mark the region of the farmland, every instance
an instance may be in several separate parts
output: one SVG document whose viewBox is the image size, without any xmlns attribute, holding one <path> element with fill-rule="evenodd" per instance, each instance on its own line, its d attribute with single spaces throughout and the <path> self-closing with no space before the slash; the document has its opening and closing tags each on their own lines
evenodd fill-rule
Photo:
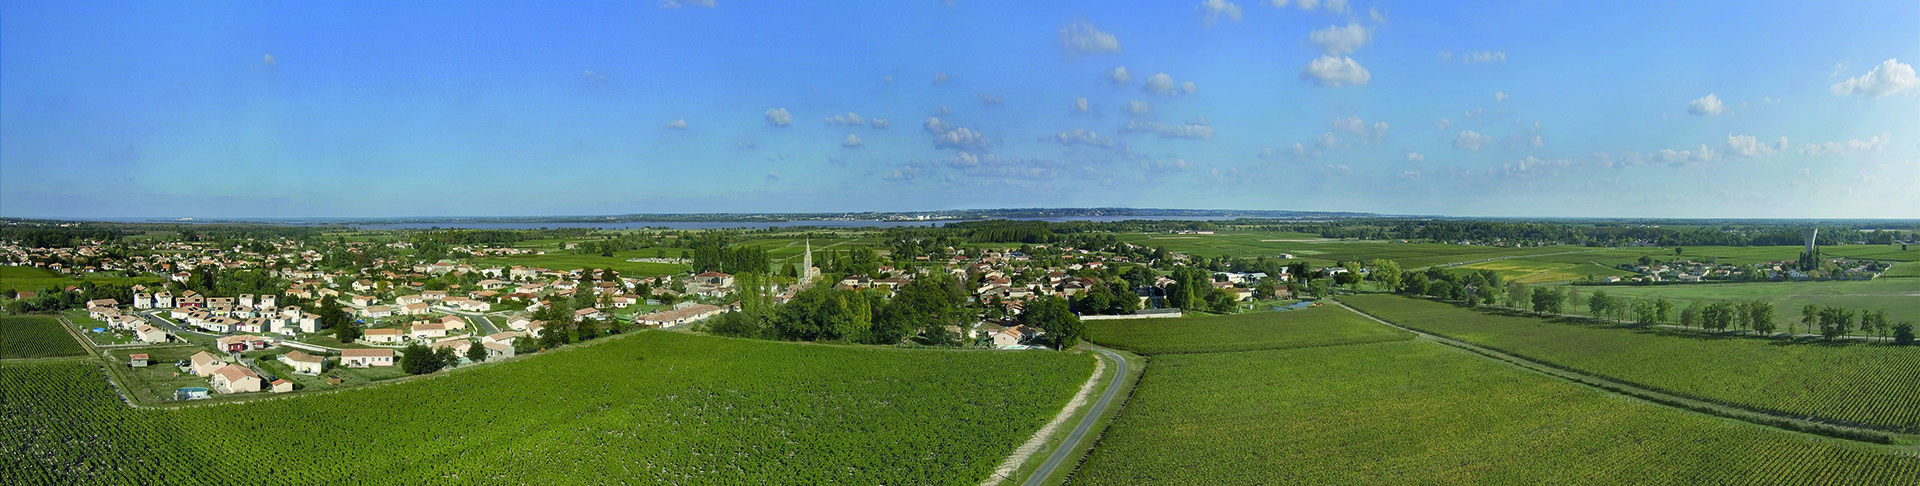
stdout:
<svg viewBox="0 0 1920 486">
<path fill-rule="evenodd" d="M 1796 325 L 1801 317 L 1800 308 L 1807 304 L 1828 305 L 1866 311 L 1885 310 L 1895 323 L 1905 320 L 1920 321 L 1920 279 L 1906 278 L 1880 278 L 1867 281 L 1785 282 L 1648 286 L 1623 286 L 1583 287 L 1581 292 L 1590 295 L 1597 290 L 1604 290 L 1610 295 L 1646 298 L 1664 297 L 1683 307 L 1698 302 L 1725 300 L 1739 301 L 1760 299 L 1773 303 L 1776 309 L 1775 324 L 1783 332 L 1791 322 Z M 1585 308 L 1570 309 L 1584 314 Z M 1902 264 L 1893 267 L 1897 269 L 1908 265 Z"/>
<path fill-rule="evenodd" d="M 57 357 L 68 356 L 79 356 L 87 354 L 83 347 L 64 329 L 62 324 L 53 317 L 39 316 L 0 316 L 0 359 Z"/>
<path fill-rule="evenodd" d="M 1897 430 L 1920 431 L 1920 382 L 1913 379 L 1920 366 L 1920 355 L 1911 349 L 1875 344 L 1788 343 L 1776 340 L 1702 335 L 1688 332 L 1576 324 L 1477 311 L 1434 302 L 1381 294 L 1342 298 L 1356 308 L 1404 326 L 1480 345 L 1537 361 L 1686 396 L 1752 409 Z"/>
<path fill-rule="evenodd" d="M 1574 246 L 1527 247 L 1523 248 L 1422 243 L 1399 243 L 1378 241 L 1314 240 L 1289 239 L 1286 235 L 1255 232 L 1223 232 L 1213 235 L 1171 235 L 1132 233 L 1116 234 L 1122 241 L 1150 247 L 1164 247 L 1170 251 L 1210 257 L 1275 257 L 1284 252 L 1318 265 L 1329 265 L 1338 260 L 1369 260 L 1377 258 L 1395 260 L 1404 268 L 1483 260 L 1496 258 L 1584 251 L 1591 249 Z"/>
<path fill-rule="evenodd" d="M 656 252 L 651 249 L 616 252 L 613 257 L 605 257 L 598 255 L 566 254 L 556 252 L 543 255 L 515 255 L 472 260 L 475 265 L 523 266 L 540 267 L 558 270 L 569 270 L 589 268 L 598 269 L 611 268 L 623 275 L 636 276 L 671 275 L 687 273 L 689 267 L 685 265 L 647 262 L 628 262 L 633 258 L 653 258 Z M 676 258 L 680 255 L 678 249 L 669 249 L 668 258 Z"/>
<path fill-rule="evenodd" d="M 1872 446 L 1820 439 L 1670 409 L 1565 383 L 1423 340 L 1285 350 L 1156 356 L 1126 409 L 1072 479 L 1075 485 L 1208 484 L 1911 484 L 1920 483 L 1920 458 Z"/>
<path fill-rule="evenodd" d="M 1090 355 L 1034 352 L 962 352 L 860 348 L 737 340 L 652 330 L 501 363 L 457 369 L 449 375 L 277 400 L 156 410 L 127 408 L 95 364 L 65 363 L 0 367 L 0 472 L 15 484 L 149 484 L 191 482 L 206 484 L 369 482 L 420 484 L 446 482 L 525 483 L 824 484 L 978 484 L 1012 450 L 1059 410 L 1094 367 Z M 208 472 L 243 470 L 262 474 L 215 475 Z M 270 431 L 274 439 L 265 447 L 259 436 Z"/>
<path fill-rule="evenodd" d="M 46 289 L 57 289 L 88 282 L 117 285 L 152 284 L 163 280 L 157 277 L 140 277 L 136 278 L 103 276 L 80 278 L 65 276 L 45 269 L 20 266 L 0 266 L 0 293 L 8 290 L 37 292 Z"/>
<path fill-rule="evenodd" d="M 1528 259 L 1504 259 L 1459 266 L 1454 268 L 1472 270 L 1491 270 L 1499 274 L 1505 280 L 1527 283 L 1563 282 L 1590 277 L 1621 276 L 1635 275 L 1634 273 L 1590 263 L 1545 261 Z M 1572 254 L 1565 257 L 1578 257 L 1583 254 Z"/>
<path fill-rule="evenodd" d="M 1088 340 L 1102 345 L 1151 355 L 1160 354 L 1257 350 L 1320 346 L 1411 339 L 1411 334 L 1375 323 L 1345 310 L 1334 307 L 1319 307 L 1300 310 L 1247 313 L 1224 316 L 1186 317 L 1170 319 L 1088 321 Z"/>
</svg>

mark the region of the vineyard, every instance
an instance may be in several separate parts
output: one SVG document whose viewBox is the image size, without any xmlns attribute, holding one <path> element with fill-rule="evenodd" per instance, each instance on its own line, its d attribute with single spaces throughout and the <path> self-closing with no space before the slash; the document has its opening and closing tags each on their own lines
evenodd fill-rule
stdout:
<svg viewBox="0 0 1920 486">
<path fill-rule="evenodd" d="M 1076 485 L 1206 484 L 1860 484 L 1887 485 L 1920 484 L 1920 459 L 1906 452 L 1814 438 L 1665 408 L 1551 379 L 1430 342 L 1408 341 L 1305 349 L 1157 356 L 1125 409 L 1071 480 Z"/>
<path fill-rule="evenodd" d="M 0 366 L 0 474 L 11 484 L 152 484 L 488 483 L 811 484 L 979 484 L 1005 456 L 1060 410 L 1095 365 L 1090 355 L 1040 352 L 962 352 L 858 348 L 725 339 L 668 332 L 642 332 L 587 346 L 562 349 L 515 362 L 471 368 L 426 380 L 247 403 L 167 409 L 132 409 L 123 404 L 97 364 L 48 363 Z"/>
<path fill-rule="evenodd" d="M 1920 349 L 1877 344 L 1786 343 L 1772 340 L 1728 337 L 1616 327 L 1601 327 L 1481 312 L 1441 303 L 1382 294 L 1342 298 L 1356 308 L 1400 325 L 1472 343 L 1557 366 L 1692 397 L 1759 410 L 1904 431 L 1920 430 Z"/>
<path fill-rule="evenodd" d="M 42 316 L 9 316 L 0 318 L 0 359 L 57 357 L 86 355 L 86 351 L 63 327 L 56 318 Z"/>
<path fill-rule="evenodd" d="M 1262 312 L 1221 316 L 1128 320 L 1088 321 L 1087 339 L 1098 344 L 1145 354 L 1212 352 L 1294 348 L 1410 339 L 1412 334 L 1375 323 L 1363 317 L 1336 307 L 1320 307 L 1289 311 Z"/>
</svg>

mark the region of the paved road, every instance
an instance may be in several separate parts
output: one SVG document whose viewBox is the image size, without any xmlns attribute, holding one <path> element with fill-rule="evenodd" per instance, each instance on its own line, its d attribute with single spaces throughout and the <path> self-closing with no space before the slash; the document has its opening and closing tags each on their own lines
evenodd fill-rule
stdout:
<svg viewBox="0 0 1920 486">
<path fill-rule="evenodd" d="M 1075 452 L 1093 426 L 1097 422 L 1121 387 L 1129 371 L 1127 361 L 1122 357 L 1105 349 L 1095 348 L 1094 350 L 1117 363 L 1116 371 L 1109 385 L 1098 400 L 1067 437 L 1025 481 L 1023 486 L 1035 486 L 1043 484 L 1065 460 Z"/>
<path fill-rule="evenodd" d="M 498 329 L 484 313 L 474 313 L 456 310 L 451 308 L 443 307 L 435 307 L 434 310 L 467 317 L 477 321 L 477 324 L 485 333 L 481 335 L 490 335 L 500 332 L 499 327 Z"/>
</svg>

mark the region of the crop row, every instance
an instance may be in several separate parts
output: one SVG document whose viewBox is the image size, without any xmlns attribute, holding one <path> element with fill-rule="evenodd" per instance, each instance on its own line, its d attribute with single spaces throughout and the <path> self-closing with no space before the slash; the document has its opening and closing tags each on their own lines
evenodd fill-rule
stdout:
<svg viewBox="0 0 1920 486">
<path fill-rule="evenodd" d="M 11 484 L 196 484 L 443 483 L 889 484 L 976 483 L 1061 407 L 1094 367 L 1091 356 L 1059 353 L 959 352 L 847 348 L 725 339 L 665 332 L 645 332 L 597 346 L 562 350 L 513 363 L 482 367 L 414 383 L 250 403 L 154 410 L 133 410 L 122 404 L 95 364 L 61 363 L 0 366 L 0 477 L 25 479 Z"/>
<path fill-rule="evenodd" d="M 1080 485 L 1197 484 L 1920 484 L 1920 458 L 1886 449 L 1817 439 L 1670 409 L 1561 382 L 1429 342 L 1411 341 L 1288 350 L 1158 356 L 1121 415 L 1071 481 Z"/>
<path fill-rule="evenodd" d="M 86 354 L 84 348 L 64 329 L 62 324 L 54 318 L 42 316 L 8 316 L 0 318 L 0 359 L 57 357 L 64 356 L 78 356 Z"/>
<path fill-rule="evenodd" d="M 1411 339 L 1412 334 L 1375 323 L 1362 316 L 1334 307 L 1319 307 L 1290 311 L 1261 312 L 1223 316 L 1163 319 L 1115 320 L 1089 321 L 1087 327 L 1087 339 L 1102 345 L 1148 354 L 1238 351 L 1305 347 Z"/>
<path fill-rule="evenodd" d="M 1785 415 L 1811 417 L 1837 423 L 1900 430 L 1920 430 L 1920 350 L 1876 344 L 1786 343 L 1768 340 L 1709 336 L 1692 333 L 1584 325 L 1470 310 L 1443 303 L 1383 295 L 1368 295 L 1342 299 L 1359 309 L 1404 326 L 1477 344 L 1548 364 L 1681 395 Z"/>
</svg>

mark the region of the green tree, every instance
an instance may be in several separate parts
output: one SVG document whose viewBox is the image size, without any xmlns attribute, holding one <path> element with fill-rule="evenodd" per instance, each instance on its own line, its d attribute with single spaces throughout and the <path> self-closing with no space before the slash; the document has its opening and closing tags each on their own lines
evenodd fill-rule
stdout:
<svg viewBox="0 0 1920 486">
<path fill-rule="evenodd" d="M 471 342 L 467 350 L 466 355 L 468 360 L 474 363 L 478 363 L 486 361 L 487 353 L 487 349 L 481 343 L 475 342 Z"/>
<path fill-rule="evenodd" d="M 1748 328 L 1762 334 L 1771 334 L 1776 328 L 1774 321 L 1774 308 L 1772 303 L 1761 300 L 1754 300 L 1747 303 L 1746 317 L 1748 321 Z"/>
<path fill-rule="evenodd" d="M 1656 322 L 1660 324 L 1665 324 L 1671 322 L 1672 318 L 1672 312 L 1674 308 L 1674 303 L 1663 297 L 1659 297 L 1655 302 Z"/>
<path fill-rule="evenodd" d="M 1587 306 L 1591 315 L 1598 317 L 1603 317 L 1609 315 L 1610 307 L 1613 303 L 1612 300 L 1604 290 L 1597 290 L 1587 299 Z"/>
<path fill-rule="evenodd" d="M 1387 291 L 1392 291 L 1401 287 L 1402 277 L 1402 271 L 1396 261 L 1383 259 L 1376 259 L 1371 261 L 1369 265 L 1372 278 L 1380 283 Z"/>
<path fill-rule="evenodd" d="M 1331 283 L 1326 279 L 1315 279 L 1307 283 L 1307 292 L 1312 295 L 1317 299 L 1325 298 L 1329 295 L 1332 289 Z"/>
<path fill-rule="evenodd" d="M 1893 326 L 1893 333 L 1894 341 L 1900 345 L 1913 345 L 1915 338 L 1913 330 L 1914 326 L 1911 322 L 1903 322 L 1900 324 Z"/>
<path fill-rule="evenodd" d="M 1561 314 L 1566 296 L 1556 289 L 1542 287 L 1533 289 L 1531 295 L 1532 310 L 1537 313 L 1548 314 Z"/>
<path fill-rule="evenodd" d="M 1820 314 L 1820 309 L 1814 304 L 1806 304 L 1802 309 L 1802 316 L 1799 323 L 1810 332 L 1814 331 L 1817 320 Z M 1797 331 L 1790 327 L 1789 334 L 1797 334 Z"/>
<path fill-rule="evenodd" d="M 1084 331 L 1084 325 L 1080 319 L 1071 313 L 1065 301 L 1053 296 L 1046 296 L 1029 302 L 1028 308 L 1021 316 L 1021 321 L 1028 326 L 1043 330 L 1058 350 L 1067 350 L 1076 346 Z"/>
<path fill-rule="evenodd" d="M 404 348 L 401 352 L 400 365 L 404 372 L 415 375 L 432 373 L 439 370 L 442 366 L 442 362 L 432 349 L 418 343 L 413 343 Z"/>
</svg>

